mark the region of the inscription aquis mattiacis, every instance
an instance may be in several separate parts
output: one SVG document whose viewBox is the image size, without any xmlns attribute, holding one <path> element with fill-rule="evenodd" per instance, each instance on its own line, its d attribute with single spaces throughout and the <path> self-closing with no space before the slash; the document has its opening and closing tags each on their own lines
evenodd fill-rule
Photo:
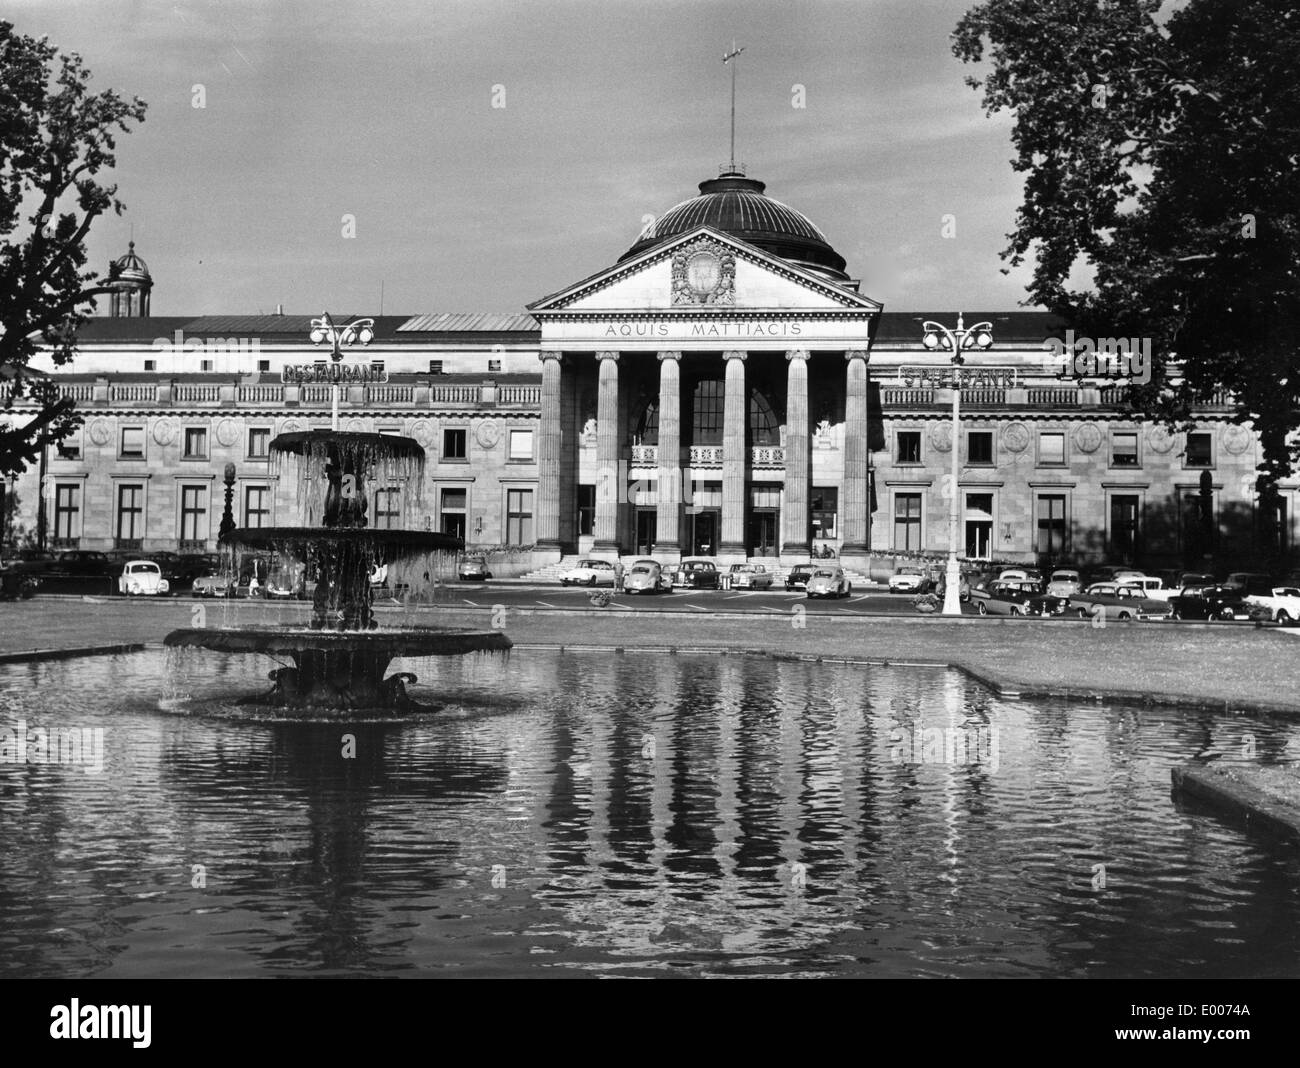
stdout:
<svg viewBox="0 0 1300 1068">
<path fill-rule="evenodd" d="M 798 322 L 772 321 L 709 321 L 688 323 L 671 322 L 612 322 L 606 325 L 603 336 L 607 338 L 630 337 L 679 337 L 735 339 L 766 337 L 797 337 L 802 335 L 803 324 Z"/>
</svg>

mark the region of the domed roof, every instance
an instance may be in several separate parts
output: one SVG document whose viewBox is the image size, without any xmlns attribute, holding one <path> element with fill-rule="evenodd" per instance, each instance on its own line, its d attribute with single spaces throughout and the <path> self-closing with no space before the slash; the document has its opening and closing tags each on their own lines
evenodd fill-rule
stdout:
<svg viewBox="0 0 1300 1068">
<path fill-rule="evenodd" d="M 838 281 L 846 281 L 845 260 L 835 252 L 819 229 L 802 213 L 764 194 L 765 184 L 733 171 L 699 184 L 700 195 L 677 204 L 662 215 L 619 260 L 625 260 L 702 225 L 708 225 L 784 259 Z"/>
<path fill-rule="evenodd" d="M 110 264 L 110 276 L 114 279 L 138 279 L 147 280 L 151 278 L 147 265 L 134 251 L 134 242 L 130 241 L 127 254 Z"/>
</svg>

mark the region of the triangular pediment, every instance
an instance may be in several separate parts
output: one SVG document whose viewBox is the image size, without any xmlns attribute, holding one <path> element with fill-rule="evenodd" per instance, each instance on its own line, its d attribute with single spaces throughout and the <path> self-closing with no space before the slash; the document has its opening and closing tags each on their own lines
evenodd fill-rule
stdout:
<svg viewBox="0 0 1300 1068">
<path fill-rule="evenodd" d="M 530 311 L 542 318 L 548 313 L 576 313 L 715 312 L 723 313 L 856 311 L 876 314 L 882 307 L 879 303 L 706 225 L 700 227 L 596 274 L 528 306 Z"/>
</svg>

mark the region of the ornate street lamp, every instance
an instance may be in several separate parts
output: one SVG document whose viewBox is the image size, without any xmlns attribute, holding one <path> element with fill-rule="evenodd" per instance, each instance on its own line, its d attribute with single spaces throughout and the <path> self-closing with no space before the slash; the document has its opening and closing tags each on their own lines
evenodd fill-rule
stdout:
<svg viewBox="0 0 1300 1068">
<path fill-rule="evenodd" d="M 313 320 L 309 337 L 313 344 L 322 344 L 328 341 L 332 348 L 330 356 L 334 363 L 331 387 L 332 391 L 332 430 L 339 431 L 339 404 L 341 381 L 339 366 L 343 356 L 342 347 L 358 343 L 364 346 L 370 343 L 374 336 L 374 320 L 370 318 L 359 319 L 341 326 L 334 324 L 328 312 L 323 312 L 322 317 Z"/>
<path fill-rule="evenodd" d="M 223 515 L 219 525 L 218 538 L 219 542 L 224 541 L 236 528 L 236 524 L 233 514 L 233 497 L 236 474 L 236 465 L 232 462 L 227 462 L 224 467 L 225 501 Z"/>
<path fill-rule="evenodd" d="M 987 320 L 968 328 L 964 327 L 963 316 L 959 314 L 957 328 L 951 329 L 932 321 L 924 321 L 922 343 L 928 351 L 943 350 L 951 353 L 952 373 L 952 421 L 950 509 L 949 516 L 949 551 L 946 570 L 945 591 L 942 615 L 960 615 L 960 569 L 958 557 L 959 518 L 960 394 L 960 367 L 964 362 L 963 352 L 970 349 L 986 350 L 993 345 L 992 326 Z"/>
</svg>

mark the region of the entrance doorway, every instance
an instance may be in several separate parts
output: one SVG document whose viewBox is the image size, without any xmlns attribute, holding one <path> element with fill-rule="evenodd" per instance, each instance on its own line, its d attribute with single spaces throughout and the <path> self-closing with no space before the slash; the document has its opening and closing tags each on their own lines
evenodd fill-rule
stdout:
<svg viewBox="0 0 1300 1068">
<path fill-rule="evenodd" d="M 692 556 L 715 556 L 718 550 L 718 537 L 720 530 L 720 510 L 701 510 L 690 517 L 689 528 L 691 537 L 689 551 Z"/>
<path fill-rule="evenodd" d="M 652 554 L 657 538 L 657 510 L 653 508 L 638 508 L 636 514 L 636 554 L 646 556 Z"/>
<path fill-rule="evenodd" d="M 774 509 L 756 509 L 751 512 L 748 527 L 748 551 L 750 555 L 763 557 L 776 556 L 778 552 L 777 543 L 778 511 Z"/>
</svg>

